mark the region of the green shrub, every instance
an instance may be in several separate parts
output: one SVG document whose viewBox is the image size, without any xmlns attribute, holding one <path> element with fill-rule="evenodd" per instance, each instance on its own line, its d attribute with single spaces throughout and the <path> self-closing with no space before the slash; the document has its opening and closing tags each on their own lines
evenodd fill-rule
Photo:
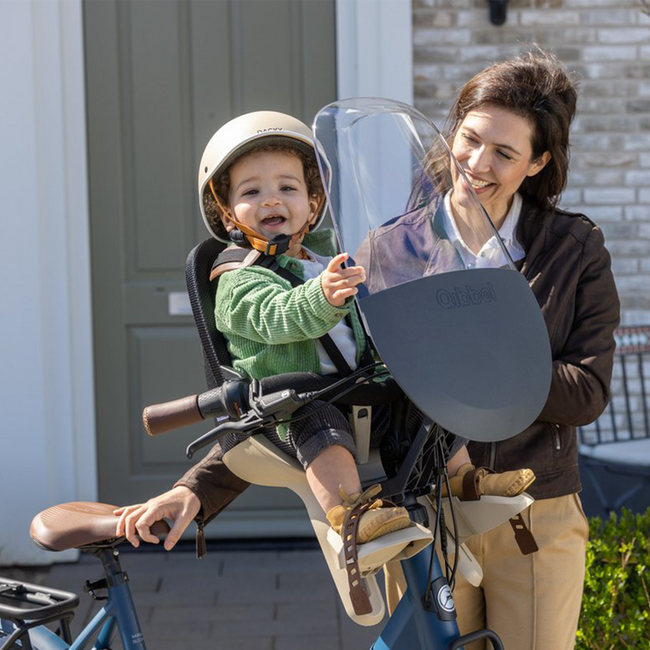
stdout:
<svg viewBox="0 0 650 650">
<path fill-rule="evenodd" d="M 650 649 L 650 577 L 646 569 L 650 566 L 650 508 L 643 514 L 634 514 L 624 508 L 620 516 L 613 515 L 605 523 L 598 517 L 590 520 L 590 539 L 587 549 L 585 586 L 576 645 L 576 650 L 621 650 L 632 647 L 636 650 Z"/>
</svg>

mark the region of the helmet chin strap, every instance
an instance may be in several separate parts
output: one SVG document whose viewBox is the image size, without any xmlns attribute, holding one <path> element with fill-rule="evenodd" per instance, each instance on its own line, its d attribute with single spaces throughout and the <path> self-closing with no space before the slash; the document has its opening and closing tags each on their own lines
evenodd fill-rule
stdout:
<svg viewBox="0 0 650 650">
<path fill-rule="evenodd" d="M 233 216 L 230 210 L 226 207 L 218 196 L 214 188 L 212 178 L 208 183 L 213 197 L 219 209 L 227 220 L 235 226 L 235 228 L 241 232 L 243 237 L 254 249 L 267 255 L 277 255 L 285 253 L 295 244 L 301 240 L 304 235 L 308 232 L 312 222 L 320 213 L 325 200 L 324 194 L 320 198 L 317 207 L 313 214 L 313 218 L 305 223 L 298 232 L 292 235 L 281 234 L 270 240 L 262 234 L 236 220 Z M 230 238 L 237 243 L 240 238 L 232 232 Z"/>
</svg>

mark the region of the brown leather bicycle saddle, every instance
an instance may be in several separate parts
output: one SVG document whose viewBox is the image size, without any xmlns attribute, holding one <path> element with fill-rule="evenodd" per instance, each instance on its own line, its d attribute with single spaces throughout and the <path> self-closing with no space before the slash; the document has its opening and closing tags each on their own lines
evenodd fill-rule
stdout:
<svg viewBox="0 0 650 650">
<path fill-rule="evenodd" d="M 122 542 L 125 538 L 116 536 L 116 528 L 118 519 L 113 513 L 117 506 L 107 504 L 90 502 L 71 502 L 53 506 L 39 513 L 32 521 L 30 528 L 30 536 L 37 545 L 53 551 L 61 551 L 101 543 L 105 545 L 116 545 Z M 169 525 L 162 520 L 155 523 L 151 528 L 151 532 L 155 535 L 165 535 L 169 530 Z"/>
</svg>

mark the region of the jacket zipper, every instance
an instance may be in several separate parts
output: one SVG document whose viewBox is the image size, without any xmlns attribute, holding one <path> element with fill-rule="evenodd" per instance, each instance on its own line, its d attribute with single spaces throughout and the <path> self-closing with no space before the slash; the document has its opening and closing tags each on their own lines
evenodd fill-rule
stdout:
<svg viewBox="0 0 650 650">
<path fill-rule="evenodd" d="M 562 450 L 561 449 L 561 440 L 559 428 L 560 428 L 558 424 L 553 424 L 554 429 L 553 430 L 556 451 Z"/>
<path fill-rule="evenodd" d="M 196 558 L 201 559 L 206 553 L 206 545 L 205 540 L 204 529 L 205 523 L 203 519 L 197 517 L 195 521 L 196 521 L 197 530 L 196 535 Z"/>
</svg>

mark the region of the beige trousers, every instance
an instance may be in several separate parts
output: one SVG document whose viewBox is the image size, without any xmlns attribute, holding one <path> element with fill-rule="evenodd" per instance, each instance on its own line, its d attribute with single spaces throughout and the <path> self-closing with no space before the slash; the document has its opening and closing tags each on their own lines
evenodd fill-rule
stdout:
<svg viewBox="0 0 650 650">
<path fill-rule="evenodd" d="M 585 554 L 588 535 L 588 524 L 578 494 L 573 494 L 556 498 L 536 501 L 522 515 L 527 525 L 533 533 L 539 548 L 538 552 L 523 556 L 514 540 L 514 533 L 509 522 L 481 535 L 469 539 L 466 544 L 482 567 L 484 575 L 480 588 L 473 587 L 458 573 L 454 593 L 461 635 L 485 627 L 497 632 L 507 650 L 573 650 L 581 604 L 585 567 Z M 486 642 L 476 642 L 467 646 L 465 650 L 484 650 L 492 646 Z"/>
</svg>

